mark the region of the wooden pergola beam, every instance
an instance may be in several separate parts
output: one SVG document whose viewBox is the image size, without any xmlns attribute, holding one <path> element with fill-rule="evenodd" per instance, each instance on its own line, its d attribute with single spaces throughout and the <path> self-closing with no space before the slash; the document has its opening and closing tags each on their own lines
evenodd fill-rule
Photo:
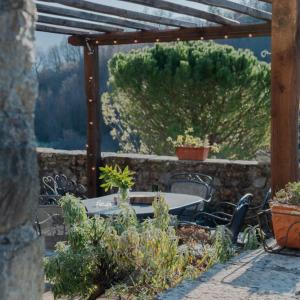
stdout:
<svg viewBox="0 0 300 300">
<path fill-rule="evenodd" d="M 272 19 L 272 14 L 268 12 L 258 9 L 242 4 L 228 0 L 189 0 L 194 2 L 222 8 L 226 9 L 243 14 L 250 16 L 254 18 L 259 19 L 266 21 L 271 21 Z"/>
<path fill-rule="evenodd" d="M 282 188 L 289 182 L 297 181 L 299 177 L 298 148 L 298 119 L 300 88 L 300 10 L 300 4 L 299 0 L 291 0 L 287 1 L 277 0 L 273 0 L 272 41 L 272 107 L 271 114 L 272 118 L 271 153 L 271 175 L 272 189 L 273 193 Z"/>
<path fill-rule="evenodd" d="M 196 27 L 197 24 L 190 22 L 160 16 L 150 15 L 145 13 L 128 10 L 96 3 L 88 1 L 76 0 L 40 0 L 38 1 L 55 3 L 79 9 L 86 10 L 94 12 L 101 13 L 114 16 L 118 16 L 123 18 L 136 20 L 158 24 L 169 26 L 186 28 L 191 27 Z"/>
<path fill-rule="evenodd" d="M 38 15 L 38 22 L 41 23 L 56 25 L 67 27 L 77 28 L 82 29 L 95 31 L 102 32 L 112 32 L 123 31 L 123 29 L 119 27 L 114 27 L 105 25 L 89 23 L 77 21 L 75 21 L 68 19 L 53 17 L 46 16 L 42 15 Z"/>
<path fill-rule="evenodd" d="M 84 46 L 87 40 L 93 43 L 100 45 L 130 44 L 137 43 L 171 42 L 174 41 L 200 40 L 205 39 L 214 39 L 235 38 L 248 37 L 269 36 L 271 33 L 271 26 L 269 22 L 264 24 L 252 25 L 224 26 L 213 27 L 191 28 L 155 31 L 137 32 L 107 33 L 109 34 L 82 36 L 73 36 L 69 37 L 69 43 L 75 46 Z"/>
<path fill-rule="evenodd" d="M 141 5 L 164 10 L 173 12 L 194 17 L 203 19 L 217 24 L 226 25 L 234 25 L 239 24 L 239 22 L 235 20 L 222 16 L 212 13 L 200 10 L 201 9 L 195 9 L 188 6 L 178 4 L 161 0 L 124 0 L 124 1 L 137 4 L 141 4 Z"/>
<path fill-rule="evenodd" d="M 71 35 L 79 35 L 86 36 L 90 34 L 95 34 L 95 32 L 90 32 L 82 30 L 78 30 L 69 28 L 66 28 L 54 26 L 50 26 L 42 24 L 37 23 L 36 26 L 36 31 L 52 33 L 58 34 Z"/>
<path fill-rule="evenodd" d="M 36 5 L 38 13 L 43 13 L 58 16 L 68 17 L 80 19 L 87 21 L 89 21 L 114 25 L 141 30 L 155 30 L 159 28 L 156 26 L 128 20 L 101 15 L 87 12 L 78 10 L 67 9 L 62 7 L 58 7 L 37 3 Z"/>
</svg>

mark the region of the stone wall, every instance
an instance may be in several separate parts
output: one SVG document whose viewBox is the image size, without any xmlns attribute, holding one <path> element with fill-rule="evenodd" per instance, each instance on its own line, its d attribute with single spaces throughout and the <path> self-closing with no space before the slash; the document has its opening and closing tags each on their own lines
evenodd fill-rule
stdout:
<svg viewBox="0 0 300 300">
<path fill-rule="evenodd" d="M 176 157 L 147 155 L 108 153 L 103 153 L 105 163 L 111 165 L 117 164 L 123 167 L 128 165 L 130 169 L 136 172 L 136 183 L 134 189 L 144 191 L 151 191 L 154 186 L 158 186 L 161 191 L 166 191 L 170 176 L 176 173 L 187 172 L 200 172 L 214 177 L 215 193 L 215 199 L 236 202 L 242 194 L 250 192 L 254 194 L 256 203 L 260 203 L 266 190 L 269 185 L 270 171 L 268 163 L 259 163 L 255 161 L 236 161 L 209 159 L 203 162 L 195 161 L 179 161 Z M 85 173 L 86 159 L 84 151 L 68 151 L 39 148 L 38 153 L 40 172 L 40 177 L 47 175 L 52 175 L 62 173 L 84 185 L 86 184 L 86 177 Z"/>
</svg>

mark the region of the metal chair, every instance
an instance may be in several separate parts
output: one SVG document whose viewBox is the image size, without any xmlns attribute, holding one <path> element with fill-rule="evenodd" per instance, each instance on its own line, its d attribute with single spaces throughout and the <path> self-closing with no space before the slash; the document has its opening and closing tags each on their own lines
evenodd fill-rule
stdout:
<svg viewBox="0 0 300 300">
<path fill-rule="evenodd" d="M 170 179 L 168 191 L 172 193 L 179 193 L 184 194 L 195 195 L 200 197 L 207 203 L 211 202 L 212 196 L 214 190 L 212 186 L 213 179 L 209 176 L 204 174 L 198 173 L 181 173 L 173 175 Z M 190 217 L 198 211 L 200 210 L 200 205 L 202 208 L 202 203 L 194 206 L 185 208 L 178 215 L 179 220 L 190 220 Z"/>
<path fill-rule="evenodd" d="M 47 204 L 57 205 L 60 198 L 68 193 L 72 194 L 77 197 L 84 199 L 86 198 L 86 188 L 82 185 L 77 183 L 73 180 L 68 179 L 66 175 L 60 174 L 53 177 L 51 176 L 46 176 L 42 178 L 41 183 L 41 193 L 39 201 L 40 205 L 49 205 Z"/>
<path fill-rule="evenodd" d="M 86 198 L 86 188 L 80 184 L 76 184 L 76 182 L 67 178 L 63 173 L 59 175 L 51 176 L 46 176 L 42 178 L 41 190 L 41 194 L 39 198 L 39 203 L 34 222 L 34 227 L 38 235 L 45 237 L 45 243 L 46 249 L 53 249 L 57 241 L 66 240 L 67 231 L 65 226 L 61 207 L 59 205 L 59 199 L 68 193 L 72 194 L 77 197 Z"/>
<path fill-rule="evenodd" d="M 212 184 L 213 180 L 210 176 L 204 174 L 198 173 L 180 173 L 174 175 L 170 178 L 169 191 L 173 193 L 180 193 L 193 195 L 197 195 L 203 198 L 205 202 L 210 202 L 212 198 L 213 190 Z"/>
<path fill-rule="evenodd" d="M 257 213 L 257 218 L 260 230 L 261 231 L 262 243 L 265 251 L 269 253 L 290 256 L 300 257 L 300 255 L 299 251 L 294 250 L 279 246 L 276 241 L 273 230 L 272 223 L 272 215 L 271 210 L 269 207 L 269 202 L 271 198 L 271 191 L 270 189 L 266 195 L 263 206 L 264 209 L 260 210 L 258 214 Z M 285 238 L 288 238 L 288 234 L 287 237 Z"/>
<path fill-rule="evenodd" d="M 242 230 L 249 207 L 253 198 L 253 194 L 245 194 L 238 202 L 232 215 L 221 211 L 216 212 L 212 213 L 203 212 L 199 212 L 194 215 L 195 222 L 180 222 L 180 225 L 186 225 L 188 224 L 193 225 L 197 225 L 203 228 L 210 229 L 215 229 L 219 225 L 224 225 L 231 231 L 232 235 L 232 240 L 235 244 L 237 242 L 238 234 Z"/>
</svg>

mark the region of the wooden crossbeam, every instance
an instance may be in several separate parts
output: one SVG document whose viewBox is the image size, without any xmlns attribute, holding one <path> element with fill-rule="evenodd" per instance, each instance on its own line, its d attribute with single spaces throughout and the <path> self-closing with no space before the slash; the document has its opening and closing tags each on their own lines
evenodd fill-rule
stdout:
<svg viewBox="0 0 300 300">
<path fill-rule="evenodd" d="M 259 19 L 267 21 L 271 21 L 272 17 L 272 14 L 268 12 L 258 9 L 242 4 L 228 0 L 189 0 L 191 1 L 199 3 L 222 8 L 226 9 L 240 13 Z"/>
<path fill-rule="evenodd" d="M 165 10 L 170 11 L 181 14 L 192 16 L 194 17 L 203 19 L 214 23 L 224 25 L 234 25 L 239 24 L 239 22 L 235 20 L 227 18 L 226 17 L 215 14 L 197 9 L 192 8 L 187 6 L 174 3 L 161 0 L 122 0 L 124 1 L 132 3 L 139 4 L 150 7 Z"/>
<path fill-rule="evenodd" d="M 150 15 L 145 13 L 133 11 L 105 5 L 88 1 L 76 0 L 40 0 L 38 1 L 55 3 L 80 9 L 109 15 L 118 16 L 124 18 L 136 20 L 158 24 L 169 26 L 187 28 L 192 27 L 196 27 L 197 24 L 190 22 L 160 16 Z"/>
<path fill-rule="evenodd" d="M 123 32 L 109 33 L 100 35 L 78 36 L 73 36 L 69 37 L 69 43 L 75 46 L 80 46 L 85 45 L 87 40 L 98 45 L 132 44 L 137 43 L 171 42 L 174 41 L 200 40 L 205 39 L 216 39 L 250 37 L 267 36 L 271 34 L 271 27 L 270 23 L 265 23 L 263 24 L 249 25 L 227 26 L 187 28 L 179 29 L 155 31 L 135 32 Z"/>
<path fill-rule="evenodd" d="M 123 31 L 123 29 L 121 28 L 114 27 L 105 25 L 89 23 L 77 21 L 62 18 L 43 16 L 45 15 L 38 15 L 38 22 L 48 24 L 56 25 L 75 28 L 90 30 L 101 32 L 108 32 Z"/>
<path fill-rule="evenodd" d="M 79 30 L 67 28 L 60 27 L 54 26 L 50 26 L 42 24 L 37 23 L 36 26 L 36 30 L 41 32 L 45 32 L 58 34 L 71 35 L 79 35 L 86 36 L 90 34 L 95 34 L 95 32 L 90 32 L 83 30 Z"/>
<path fill-rule="evenodd" d="M 122 19 L 91 13 L 83 11 L 68 9 L 62 7 L 58 7 L 37 3 L 36 5 L 38 13 L 44 13 L 57 16 L 71 17 L 73 18 L 82 19 L 86 21 L 89 21 L 114 25 L 141 30 L 152 30 L 159 29 L 155 26 L 151 25 L 133 21 Z"/>
</svg>

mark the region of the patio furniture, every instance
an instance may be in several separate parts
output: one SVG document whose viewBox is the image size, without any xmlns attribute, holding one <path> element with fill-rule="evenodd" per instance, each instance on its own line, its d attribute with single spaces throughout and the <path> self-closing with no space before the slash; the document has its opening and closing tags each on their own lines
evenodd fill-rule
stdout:
<svg viewBox="0 0 300 300">
<path fill-rule="evenodd" d="M 53 249 L 55 245 L 58 241 L 66 240 L 66 236 L 67 232 L 61 208 L 58 204 L 60 198 L 68 193 L 72 194 L 77 197 L 85 198 L 86 190 L 84 186 L 80 184 L 78 184 L 73 180 L 68 179 L 66 175 L 62 174 L 53 176 L 46 176 L 41 179 L 41 194 L 39 197 L 39 203 L 34 222 L 34 227 L 38 235 L 44 236 L 46 249 Z"/>
<path fill-rule="evenodd" d="M 253 198 L 253 194 L 245 194 L 238 202 L 236 206 L 232 215 L 221 211 L 212 213 L 200 212 L 194 215 L 195 222 L 181 222 L 180 225 L 197 225 L 201 227 L 211 229 L 215 229 L 219 225 L 225 225 L 232 233 L 232 240 L 235 244 L 237 241 L 238 235 L 242 228 L 244 224 L 245 220 L 251 201 Z"/>
<path fill-rule="evenodd" d="M 41 184 L 41 194 L 39 200 L 40 205 L 58 204 L 58 201 L 60 198 L 68 193 L 72 194 L 80 198 L 86 198 L 86 188 L 82 185 L 77 183 L 73 180 L 69 179 L 66 175 L 62 174 L 58 174 L 60 175 L 42 177 Z"/>
<path fill-rule="evenodd" d="M 180 173 L 172 175 L 170 179 L 168 191 L 172 193 L 179 193 L 184 194 L 195 195 L 201 197 L 205 203 L 211 202 L 212 196 L 214 190 L 212 184 L 213 178 L 207 175 L 199 173 Z M 187 220 L 187 221 L 191 220 L 191 216 L 197 212 L 203 210 L 203 207 L 196 206 L 192 206 L 185 209 L 180 216 L 180 220 Z"/>
<path fill-rule="evenodd" d="M 265 251 L 269 253 L 284 255 L 289 256 L 293 256 L 300 257 L 300 255 L 299 251 L 294 250 L 279 246 L 276 241 L 273 230 L 272 221 L 272 215 L 271 210 L 269 207 L 269 201 L 271 198 L 271 188 L 266 195 L 262 206 L 263 208 L 257 215 L 258 223 L 262 234 L 262 243 Z M 296 223 L 292 225 L 295 225 L 299 223 Z M 286 238 L 288 239 L 288 234 Z"/>
<path fill-rule="evenodd" d="M 205 199 L 199 196 L 185 194 L 173 193 L 159 193 L 165 200 L 169 207 L 169 214 L 180 216 L 185 209 L 191 207 L 197 206 L 202 210 L 205 200 Z M 105 217 L 109 217 L 120 213 L 120 208 L 116 205 L 114 200 L 117 196 L 117 194 L 112 194 L 101 197 L 89 199 L 82 200 L 87 210 L 88 215 L 99 215 Z M 135 211 L 139 219 L 144 219 L 148 217 L 152 217 L 154 212 L 152 205 L 146 204 L 131 204 L 131 206 Z M 158 193 L 150 192 L 130 192 L 130 197 L 154 197 Z"/>
<path fill-rule="evenodd" d="M 213 180 L 210 176 L 204 174 L 198 173 L 179 173 L 171 176 L 169 186 L 169 191 L 172 193 L 180 193 L 201 196 L 205 202 L 210 202 L 212 198 L 213 190 L 212 184 Z"/>
</svg>

